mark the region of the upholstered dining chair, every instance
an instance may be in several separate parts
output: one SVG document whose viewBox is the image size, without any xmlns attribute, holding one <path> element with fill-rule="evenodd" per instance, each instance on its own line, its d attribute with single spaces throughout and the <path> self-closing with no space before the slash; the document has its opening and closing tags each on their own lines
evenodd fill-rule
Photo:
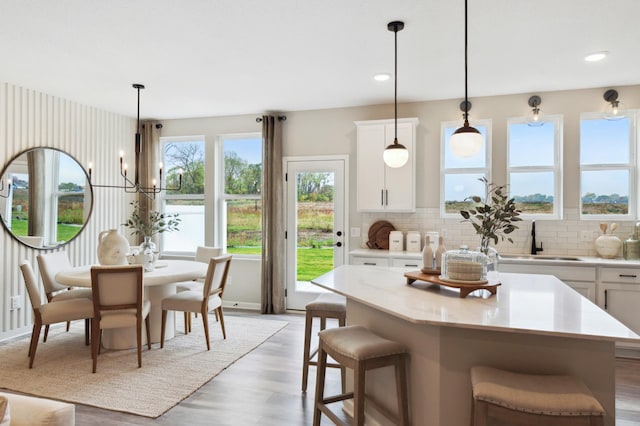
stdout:
<svg viewBox="0 0 640 426">
<path fill-rule="evenodd" d="M 221 252 L 221 248 L 217 247 L 197 246 L 194 260 L 198 262 L 209 263 L 210 258 L 220 256 Z M 176 291 L 178 292 L 194 290 L 195 291 L 200 291 L 203 286 L 203 279 L 191 281 L 179 282 L 176 285 Z M 184 319 L 185 334 L 188 334 L 191 330 L 191 312 L 184 312 Z M 218 315 L 216 310 L 215 312 L 216 320 L 218 320 Z M 194 314 L 197 318 L 197 313 Z"/>
<path fill-rule="evenodd" d="M 20 268 L 22 273 L 29 298 L 32 305 L 34 320 L 32 335 L 29 350 L 29 368 L 33 367 L 40 332 L 43 325 L 49 326 L 51 324 L 76 320 L 85 319 L 85 344 L 89 345 L 89 326 L 90 320 L 94 315 L 94 307 L 92 301 L 87 298 L 79 298 L 64 300 L 53 303 L 43 303 L 38 288 L 34 271 L 30 264 L 25 260 L 20 263 Z"/>
<path fill-rule="evenodd" d="M 97 368 L 97 360 L 101 344 L 102 330 L 107 329 L 136 327 L 137 341 L 138 368 L 142 367 L 142 321 L 145 320 L 147 343 L 148 349 L 151 350 L 151 344 L 149 322 L 150 302 L 144 298 L 143 289 L 143 270 L 142 265 L 128 265 L 124 266 L 92 266 L 91 275 L 93 295 L 93 305 L 95 314 L 91 329 L 91 347 L 93 363 L 93 374 Z"/>
<path fill-rule="evenodd" d="M 186 313 L 199 312 L 202 317 L 207 347 L 210 351 L 210 344 L 208 322 L 208 312 L 215 309 L 217 313 L 221 327 L 224 339 L 226 339 L 226 334 L 222 306 L 222 300 L 232 256 L 228 254 L 211 258 L 202 290 L 196 290 L 184 291 L 167 297 L 162 300 L 161 349 L 164 345 L 164 340 L 166 323 L 167 311 L 181 311 Z"/>
<path fill-rule="evenodd" d="M 49 303 L 72 299 L 81 298 L 92 299 L 92 294 L 91 289 L 70 288 L 57 282 L 55 277 L 58 272 L 72 268 L 67 253 L 63 251 L 59 251 L 36 256 L 40 273 L 47 300 Z M 43 338 L 43 342 L 46 342 L 50 326 L 46 324 Z M 71 324 L 67 321 L 67 332 Z"/>
</svg>

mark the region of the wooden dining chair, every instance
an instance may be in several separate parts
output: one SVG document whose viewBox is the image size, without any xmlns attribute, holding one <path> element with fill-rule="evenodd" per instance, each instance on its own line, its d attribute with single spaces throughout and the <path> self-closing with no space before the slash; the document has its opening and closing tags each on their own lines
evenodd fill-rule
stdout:
<svg viewBox="0 0 640 426">
<path fill-rule="evenodd" d="M 209 260 L 213 257 L 221 256 L 221 248 L 217 247 L 198 246 L 195 255 L 194 260 L 198 262 L 209 263 Z M 195 291 L 201 291 L 203 286 L 203 282 L 202 278 L 197 280 L 178 282 L 176 285 L 176 291 L 178 292 L 194 290 Z M 191 312 L 184 312 L 184 331 L 187 335 L 191 330 Z M 216 320 L 218 320 L 218 315 L 216 310 L 215 312 Z M 197 318 L 197 313 L 194 313 L 195 317 Z"/>
<path fill-rule="evenodd" d="M 210 351 L 210 344 L 208 322 L 208 312 L 214 309 L 217 311 L 224 339 L 226 338 L 222 305 L 222 300 L 232 256 L 226 255 L 214 257 L 209 260 L 209 264 L 202 291 L 193 290 L 180 292 L 162 299 L 161 349 L 164 347 L 164 340 L 166 324 L 167 311 L 181 311 L 187 313 L 200 313 L 202 316 L 207 348 Z"/>
<path fill-rule="evenodd" d="M 20 263 L 20 267 L 24 280 L 27 291 L 33 310 L 34 323 L 28 355 L 29 355 L 29 368 L 33 367 L 40 332 L 43 324 L 47 327 L 51 324 L 62 322 L 67 322 L 81 319 L 85 319 L 85 344 L 89 345 L 89 326 L 90 320 L 94 315 L 94 307 L 92 301 L 86 298 L 79 298 L 64 300 L 53 303 L 42 303 L 41 295 L 37 287 L 37 283 L 33 269 L 30 264 L 25 260 Z"/>
<path fill-rule="evenodd" d="M 37 260 L 40 274 L 48 303 L 79 298 L 85 298 L 91 300 L 92 296 L 92 290 L 87 288 L 82 289 L 69 287 L 61 284 L 56 281 L 55 277 L 58 272 L 72 268 L 67 253 L 62 251 L 38 255 Z M 46 324 L 43 338 L 43 342 L 46 342 L 50 326 Z M 67 322 L 67 330 L 69 332 L 70 322 Z"/>
<path fill-rule="evenodd" d="M 150 327 L 149 320 L 150 302 L 144 298 L 143 289 L 143 265 L 128 265 L 124 266 L 92 266 L 91 271 L 91 276 L 93 295 L 93 303 L 95 314 L 91 329 L 91 338 L 93 366 L 93 374 L 97 368 L 97 360 L 100 349 L 102 334 L 102 330 L 118 328 L 136 327 L 137 341 L 138 368 L 142 366 L 141 350 L 142 346 L 142 323 L 144 318 L 145 324 L 148 350 L 151 350 Z"/>
</svg>

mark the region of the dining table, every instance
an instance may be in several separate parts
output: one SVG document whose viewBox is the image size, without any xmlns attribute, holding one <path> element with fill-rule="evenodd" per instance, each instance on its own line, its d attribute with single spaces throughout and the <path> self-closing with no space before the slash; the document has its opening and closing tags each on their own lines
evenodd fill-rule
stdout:
<svg viewBox="0 0 640 426">
<path fill-rule="evenodd" d="M 176 283 L 196 280 L 205 277 L 208 267 L 207 263 L 189 260 L 182 260 L 168 259 L 156 261 L 153 271 L 144 271 L 143 278 L 144 295 L 150 301 L 151 307 L 149 316 L 151 343 L 159 343 L 161 338 L 161 326 L 162 314 L 161 303 L 164 298 L 176 293 Z M 122 328 L 124 329 L 104 330 L 102 342 L 104 347 L 111 349 L 125 349 L 137 347 L 135 328 Z M 85 265 L 57 272 L 55 279 L 61 284 L 78 287 L 91 287 L 91 265 Z M 172 311 L 167 314 L 167 321 L 165 333 L 165 340 L 173 338 L 175 334 L 175 315 Z M 146 338 L 143 332 L 143 336 L 146 344 Z"/>
</svg>

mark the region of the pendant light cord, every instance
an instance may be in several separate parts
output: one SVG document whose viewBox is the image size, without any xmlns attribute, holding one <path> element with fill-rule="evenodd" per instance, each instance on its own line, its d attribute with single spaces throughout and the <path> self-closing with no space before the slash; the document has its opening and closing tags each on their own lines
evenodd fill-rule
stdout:
<svg viewBox="0 0 640 426">
<path fill-rule="evenodd" d="M 394 115 L 395 119 L 394 124 L 395 124 L 394 135 L 394 143 L 398 144 L 397 137 L 397 38 L 398 28 L 397 25 L 394 29 L 394 53 L 395 51 L 394 59 Z"/>
<path fill-rule="evenodd" d="M 467 20 L 467 0 L 465 0 L 465 54 L 465 111 L 464 115 L 465 125 L 468 125 L 468 85 L 467 77 L 468 71 L 468 67 L 467 63 L 468 59 L 468 51 Z"/>
</svg>

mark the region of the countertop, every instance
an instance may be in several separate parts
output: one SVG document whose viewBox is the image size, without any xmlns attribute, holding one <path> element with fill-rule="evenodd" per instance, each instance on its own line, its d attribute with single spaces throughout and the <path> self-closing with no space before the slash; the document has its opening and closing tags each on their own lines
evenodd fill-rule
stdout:
<svg viewBox="0 0 640 426">
<path fill-rule="evenodd" d="M 604 266 L 621 267 L 640 268 L 640 259 L 634 260 L 627 260 L 621 257 L 612 259 L 608 259 L 590 256 L 576 256 L 560 254 L 541 254 L 534 256 L 518 253 L 501 253 L 507 257 L 500 257 L 499 263 L 540 264 L 547 264 L 577 266 Z M 350 255 L 380 258 L 392 258 L 421 259 L 423 254 L 414 252 L 400 251 L 395 252 L 387 250 L 363 249 L 350 250 Z M 574 258 L 578 260 L 567 260 L 561 258 Z"/>
<path fill-rule="evenodd" d="M 409 270 L 402 268 L 343 265 L 311 281 L 312 283 L 384 312 L 412 323 L 529 334 L 547 335 L 595 340 L 640 342 L 640 336 L 594 304 L 551 275 L 500 273 L 501 285 L 496 296 L 487 297 L 481 292 L 475 292 L 461 299 L 457 290 L 419 282 L 409 286 L 403 274 Z"/>
</svg>

